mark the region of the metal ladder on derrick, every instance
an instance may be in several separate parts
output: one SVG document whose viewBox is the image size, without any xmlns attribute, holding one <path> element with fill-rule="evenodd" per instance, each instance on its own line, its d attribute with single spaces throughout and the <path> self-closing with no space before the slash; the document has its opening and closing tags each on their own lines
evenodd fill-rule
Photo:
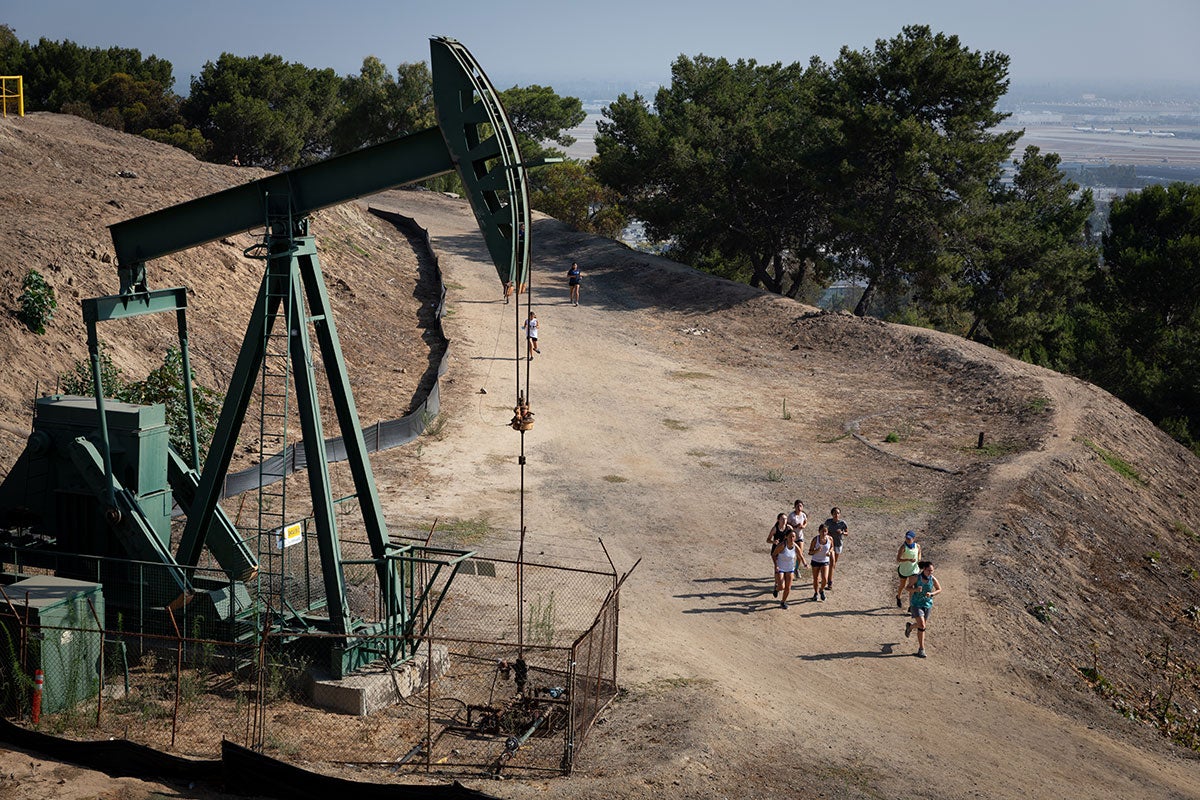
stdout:
<svg viewBox="0 0 1200 800">
<path fill-rule="evenodd" d="M 294 326 L 303 322 L 294 315 L 294 284 L 291 267 L 291 243 L 292 219 L 290 197 L 277 194 L 267 196 L 266 229 L 262 242 L 247 250 L 247 255 L 267 260 L 267 274 L 261 305 L 253 312 L 262 315 L 262 360 L 259 372 L 259 419 L 258 442 L 259 485 L 257 491 L 257 554 L 261 565 L 259 595 L 271 597 L 270 605 L 279 612 L 285 605 L 287 580 L 283 543 L 288 522 L 287 487 L 289 468 L 289 428 L 291 369 L 290 343 Z"/>
</svg>

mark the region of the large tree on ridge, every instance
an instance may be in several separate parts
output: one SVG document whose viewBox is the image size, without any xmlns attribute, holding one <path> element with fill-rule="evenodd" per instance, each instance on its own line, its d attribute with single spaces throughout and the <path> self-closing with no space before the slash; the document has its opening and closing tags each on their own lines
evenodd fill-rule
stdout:
<svg viewBox="0 0 1200 800">
<path fill-rule="evenodd" d="M 640 95 L 623 95 L 606 109 L 607 120 L 598 124 L 596 171 L 602 182 L 616 190 L 629 213 L 645 222 L 650 237 L 671 242 L 672 255 L 708 270 L 794 296 L 802 281 L 806 263 L 819 257 L 828 234 L 827 214 L 822 213 L 836 127 L 814 113 L 812 103 L 827 75 L 818 64 L 807 70 L 799 65 L 759 65 L 754 60 L 734 62 L 703 56 L 677 58 L 672 67 L 672 83 L 656 94 L 653 113 Z"/>
<path fill-rule="evenodd" d="M 1007 91 L 1008 56 L 995 52 L 980 53 L 964 47 L 956 36 L 933 34 L 927 26 L 909 26 L 891 40 L 878 40 L 873 49 L 858 51 L 843 48 L 833 66 L 827 110 L 839 121 L 843 135 L 842 180 L 838 193 L 836 225 L 842 233 L 842 250 L 853 259 L 854 271 L 868 283 L 855 312 L 861 316 L 870 310 L 877 291 L 895 292 L 913 288 L 914 284 L 936 282 L 927 272 L 938 268 L 949 225 L 965 199 L 987 185 L 996 175 L 1021 132 L 997 132 L 993 129 L 1007 116 L 995 110 L 998 99 Z"/>
</svg>

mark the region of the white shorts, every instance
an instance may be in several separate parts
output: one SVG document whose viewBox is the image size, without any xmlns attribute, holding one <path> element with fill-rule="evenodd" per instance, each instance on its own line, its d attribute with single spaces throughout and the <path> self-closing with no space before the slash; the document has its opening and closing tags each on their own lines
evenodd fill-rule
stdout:
<svg viewBox="0 0 1200 800">
<path fill-rule="evenodd" d="M 833 548 L 833 552 L 837 554 L 841 554 L 842 553 L 844 549 L 844 545 L 842 546 L 836 546 Z"/>
</svg>

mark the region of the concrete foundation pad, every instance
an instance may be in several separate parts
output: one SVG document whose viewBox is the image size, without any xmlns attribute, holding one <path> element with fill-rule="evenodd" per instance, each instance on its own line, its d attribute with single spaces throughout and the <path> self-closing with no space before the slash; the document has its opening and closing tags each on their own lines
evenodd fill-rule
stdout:
<svg viewBox="0 0 1200 800">
<path fill-rule="evenodd" d="M 334 679 L 328 673 L 311 667 L 306 674 L 306 689 L 313 702 L 319 706 L 340 713 L 363 716 L 393 705 L 425 688 L 431 680 L 435 680 L 445 674 L 449 665 L 448 649 L 443 646 L 433 646 L 431 667 L 428 652 L 424 649 L 410 660 L 398 666 L 371 665 L 341 679 Z"/>
</svg>

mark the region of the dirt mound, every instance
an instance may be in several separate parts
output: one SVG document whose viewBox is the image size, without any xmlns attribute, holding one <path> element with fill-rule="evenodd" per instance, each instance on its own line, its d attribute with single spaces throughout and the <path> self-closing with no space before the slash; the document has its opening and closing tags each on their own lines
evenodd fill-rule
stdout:
<svg viewBox="0 0 1200 800">
<path fill-rule="evenodd" d="M 23 446 L 33 396 L 53 391 L 58 377 L 87 357 L 86 334 L 79 308 L 80 299 L 117 293 L 119 287 L 108 225 L 265 176 L 265 171 L 203 163 L 174 148 L 98 126 L 73 116 L 37 113 L 0 124 L 0 154 L 5 168 L 0 207 L 11 222 L 0 230 L 0 252 L 8 254 L 0 266 L 0 360 L 6 378 L 0 386 L 0 469 L 7 470 Z M 433 377 L 428 369 L 438 344 L 415 337 L 392 342 L 376 332 L 399 329 L 423 331 L 432 321 L 429 304 L 436 299 L 418 279 L 420 265 L 410 244 L 394 228 L 353 205 L 346 205 L 315 214 L 313 227 L 350 367 L 363 382 L 387 390 L 363 392 L 358 407 L 364 424 L 402 416 Z M 258 229 L 150 262 L 147 275 L 152 289 L 186 285 L 189 291 L 189 346 L 198 381 L 218 388 L 228 381 L 262 277 L 262 262 L 243 253 L 262 238 Z M 139 379 L 160 364 L 166 348 L 176 342 L 175 323 L 171 315 L 156 315 L 101 326 L 102 344 L 128 376 Z M 55 291 L 58 307 L 45 336 L 33 335 L 16 317 L 22 281 L 30 268 L 39 271 Z"/>
<path fill-rule="evenodd" d="M 428 192 L 387 192 L 371 202 L 407 214 L 430 229 L 450 288 L 451 369 L 442 390 L 445 429 L 416 448 L 372 459 L 390 523 L 425 528 L 433 517 L 480 519 L 490 534 L 485 549 L 511 550 L 525 524 L 527 552 L 557 563 L 642 563 L 622 593 L 620 697 L 600 718 L 569 779 L 488 784 L 480 788 L 506 796 L 643 797 L 892 796 L 898 775 L 927 797 L 1197 796 L 1200 765 L 1193 757 L 1198 722 L 1200 461 L 1104 392 L 945 334 L 820 311 L 577 232 L 543 216 L 534 222 L 534 303 L 542 324 L 542 353 L 530 364 L 537 428 L 528 436 L 525 501 L 518 510 L 516 438 L 507 423 L 522 344 L 465 203 Z M 257 171 L 204 164 L 172 149 L 65 117 L 38 114 L 0 124 L 1 206 L 15 222 L 0 231 L 7 292 L 0 301 L 0 475 L 22 449 L 32 394 L 85 354 L 77 299 L 117 290 L 105 225 L 261 175 Z M 322 213 L 314 224 L 364 422 L 405 413 L 435 346 L 422 341 L 420 266 L 408 243 L 353 204 Z M 194 356 L 201 381 L 222 387 L 241 338 L 261 266 L 242 255 L 251 233 L 151 264 L 152 286 L 190 286 Z M 851 527 L 828 602 L 811 601 L 802 586 L 787 611 L 772 597 L 764 536 L 774 516 L 799 496 L 807 502 L 812 531 L 836 503 Z M 894 603 L 896 547 L 908 528 L 917 529 L 944 585 L 930 628 L 930 659 L 915 660 Z M 46 337 L 28 334 L 11 313 L 27 268 L 41 270 L 59 294 L 60 309 Z M 111 337 L 113 358 L 132 372 L 154 366 L 173 333 L 136 321 Z M 585 271 L 581 306 L 567 304 L 565 269 L 575 260 Z M 33 776 L 12 786 L 16 798 L 43 796 Z M 111 789 L 81 771 L 63 779 L 99 792 Z"/>
</svg>

